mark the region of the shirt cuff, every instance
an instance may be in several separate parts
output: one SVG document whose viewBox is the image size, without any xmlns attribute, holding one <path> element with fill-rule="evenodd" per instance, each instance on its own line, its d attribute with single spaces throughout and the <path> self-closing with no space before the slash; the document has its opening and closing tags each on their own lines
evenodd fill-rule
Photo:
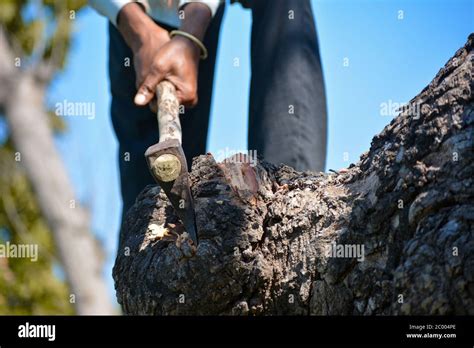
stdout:
<svg viewBox="0 0 474 348">
<path fill-rule="evenodd" d="M 132 2 L 138 2 L 143 6 L 148 13 L 148 1 L 124 0 L 89 0 L 89 5 L 94 8 L 97 12 L 106 17 L 112 22 L 114 26 L 117 26 L 117 20 L 118 14 L 123 7 L 128 4 Z"/>
<path fill-rule="evenodd" d="M 187 4 L 193 2 L 202 3 L 206 5 L 207 5 L 211 12 L 213 18 L 219 6 L 223 0 L 180 0 L 179 4 L 179 8 L 181 8 Z"/>
</svg>

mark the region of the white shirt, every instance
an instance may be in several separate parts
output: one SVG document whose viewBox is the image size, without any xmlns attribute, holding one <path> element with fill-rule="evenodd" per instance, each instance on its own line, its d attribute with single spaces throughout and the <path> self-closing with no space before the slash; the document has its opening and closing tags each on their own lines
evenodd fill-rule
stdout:
<svg viewBox="0 0 474 348">
<path fill-rule="evenodd" d="M 89 5 L 95 9 L 99 13 L 107 17 L 116 27 L 117 23 L 117 16 L 122 7 L 131 2 L 138 2 L 143 5 L 150 17 L 162 23 L 175 27 L 180 27 L 180 20 L 178 14 L 179 9 L 186 4 L 192 2 L 199 2 L 208 6 L 213 17 L 218 7 L 223 0 L 89 0 Z"/>
</svg>

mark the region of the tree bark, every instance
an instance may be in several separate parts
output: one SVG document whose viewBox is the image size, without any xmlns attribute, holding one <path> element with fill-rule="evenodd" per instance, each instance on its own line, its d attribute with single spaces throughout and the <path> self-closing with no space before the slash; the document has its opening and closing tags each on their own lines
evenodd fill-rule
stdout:
<svg viewBox="0 0 474 348">
<path fill-rule="evenodd" d="M 102 274 L 103 258 L 100 246 L 90 231 L 88 214 L 77 200 L 66 170 L 54 143 L 54 137 L 43 102 L 46 86 L 35 78 L 34 70 L 24 70 L 14 67 L 13 55 L 0 27 L 0 79 L 4 96 L 0 101 L 0 105 L 4 109 L 11 137 L 19 155 L 19 162 L 23 167 L 35 192 L 40 208 L 51 229 L 64 271 L 69 284 L 77 314 L 114 314 L 114 309 L 107 291 L 105 280 Z"/>
<path fill-rule="evenodd" d="M 298 172 L 285 165 L 275 166 L 260 160 L 255 167 L 235 159 L 217 165 L 210 154 L 194 159 L 191 178 L 200 243 L 197 250 L 189 241 L 166 198 L 157 186 L 149 186 L 140 195 L 128 214 L 123 228 L 124 242 L 119 251 L 113 272 L 119 301 L 125 313 L 165 315 L 174 314 L 303 315 L 474 314 L 474 234 L 473 137 L 474 107 L 472 95 L 473 81 L 473 51 L 474 35 L 470 35 L 467 44 L 457 51 L 431 82 L 372 142 L 370 150 L 362 155 L 359 162 L 338 173 Z"/>
</svg>

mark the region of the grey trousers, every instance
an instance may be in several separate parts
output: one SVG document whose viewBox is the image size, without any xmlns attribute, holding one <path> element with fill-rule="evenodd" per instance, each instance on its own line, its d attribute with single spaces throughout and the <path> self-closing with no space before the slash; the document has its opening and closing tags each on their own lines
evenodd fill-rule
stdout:
<svg viewBox="0 0 474 348">
<path fill-rule="evenodd" d="M 265 159 L 276 164 L 284 163 L 300 170 L 324 170 L 326 150 L 326 110 L 324 85 L 314 21 L 309 0 L 254 0 L 249 2 L 253 18 L 251 44 L 251 74 L 248 141 L 248 150 L 254 150 Z M 119 144 L 119 163 L 124 214 L 132 206 L 137 196 L 146 185 L 153 183 L 144 158 L 145 149 L 158 141 L 156 117 L 147 107 L 134 106 L 133 99 L 136 92 L 132 53 L 115 27 L 109 24 L 109 75 L 112 95 L 111 112 L 113 125 Z M 191 168 L 192 157 L 205 154 L 217 47 L 224 6 L 221 6 L 209 27 L 204 42 L 209 52 L 208 59 L 200 63 L 198 85 L 199 105 L 193 109 L 187 110 L 181 119 L 183 131 L 183 148 Z M 131 64 L 125 64 L 127 57 Z"/>
</svg>

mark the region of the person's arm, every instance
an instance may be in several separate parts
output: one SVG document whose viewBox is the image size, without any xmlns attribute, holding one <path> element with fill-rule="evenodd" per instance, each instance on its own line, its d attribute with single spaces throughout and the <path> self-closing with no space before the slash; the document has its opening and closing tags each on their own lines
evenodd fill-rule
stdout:
<svg viewBox="0 0 474 348">
<path fill-rule="evenodd" d="M 167 42 L 168 32 L 156 24 L 148 15 L 140 4 L 136 2 L 131 2 L 122 7 L 117 17 L 117 27 L 125 41 L 135 54 L 143 47 L 149 49 L 153 47 L 147 47 L 153 44 L 153 40 L 157 40 L 159 43 L 163 42 L 163 44 Z"/>
<path fill-rule="evenodd" d="M 149 12 L 150 5 L 148 0 L 89 0 L 88 2 L 90 6 L 94 9 L 100 14 L 108 18 L 113 25 L 117 26 L 117 18 L 120 11 L 124 6 L 132 2 L 136 2 L 143 6 Z M 206 5 L 211 12 L 211 16 L 214 16 L 220 4 L 224 2 L 224 0 L 179 0 L 179 8 L 181 9 L 189 3 L 196 2 L 202 3 Z"/>
<path fill-rule="evenodd" d="M 106 17 L 119 29 L 127 44 L 132 49 L 134 56 L 134 63 L 136 74 L 136 83 L 138 91 L 135 97 L 135 104 L 140 105 L 146 105 L 154 98 L 156 85 L 165 78 L 176 85 L 178 97 L 181 103 L 187 106 L 194 106 L 197 102 L 197 74 L 200 54 L 198 46 L 192 41 L 182 36 L 175 36 L 171 41 L 167 32 L 156 24 L 147 14 L 144 10 L 148 5 L 147 1 L 136 2 L 132 0 L 89 0 L 89 4 L 98 12 Z M 212 17 L 223 0 L 180 0 L 180 8 L 184 13 L 180 29 L 193 35 L 202 42 L 206 31 Z"/>
<path fill-rule="evenodd" d="M 147 14 L 143 6 L 135 2 L 131 2 L 122 7 L 117 17 L 117 27 L 122 36 L 127 44 L 133 52 L 133 62 L 135 71 L 137 88 L 142 84 L 151 71 L 157 55 L 160 50 L 166 43 L 170 41 L 169 35 L 167 31 L 155 23 Z M 152 108 L 154 112 L 156 108 Z"/>
<path fill-rule="evenodd" d="M 100 14 L 108 18 L 113 25 L 117 26 L 117 18 L 119 13 L 124 6 L 130 3 L 134 2 L 134 0 L 89 0 L 89 5 L 93 8 Z"/>
<path fill-rule="evenodd" d="M 157 84 L 165 79 L 171 82 L 175 85 L 180 103 L 187 106 L 194 106 L 197 102 L 197 79 L 200 54 L 200 49 L 198 45 L 188 38 L 176 34 L 169 42 L 162 46 L 154 58 L 148 73 L 139 87 L 135 100 L 136 105 L 147 105 L 154 97 Z M 212 12 L 207 4 L 200 2 L 190 2 L 183 7 L 184 15 L 179 29 L 197 37 L 202 43 L 206 31 L 212 17 Z"/>
<path fill-rule="evenodd" d="M 214 17 L 215 13 L 216 13 L 218 8 L 224 1 L 225 0 L 180 0 L 179 3 L 179 8 L 183 10 L 184 6 L 190 3 L 196 2 L 205 4 L 211 12 L 211 17 Z"/>
</svg>

